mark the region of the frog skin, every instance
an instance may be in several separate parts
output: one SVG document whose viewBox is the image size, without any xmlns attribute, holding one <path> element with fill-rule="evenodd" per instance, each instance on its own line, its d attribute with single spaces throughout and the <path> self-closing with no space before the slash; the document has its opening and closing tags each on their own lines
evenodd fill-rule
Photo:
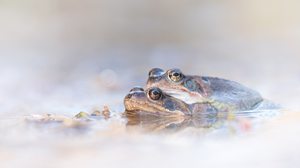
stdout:
<svg viewBox="0 0 300 168">
<path fill-rule="evenodd" d="M 203 103 L 209 103 L 220 108 L 226 107 L 230 106 L 231 110 L 239 111 L 255 109 L 258 105 L 264 101 L 264 100 L 259 93 L 236 82 L 220 78 L 203 76 L 186 75 L 182 73 L 180 69 L 172 69 L 165 71 L 159 68 L 153 68 L 149 73 L 146 88 L 158 87 L 164 92 L 169 95 L 176 98 L 181 100 L 188 104 Z"/>
<path fill-rule="evenodd" d="M 190 116 L 194 115 L 197 113 L 203 113 L 207 112 L 208 113 L 218 112 L 218 110 L 208 103 L 200 103 L 188 104 L 181 100 L 166 94 L 160 89 L 156 87 L 149 88 L 146 90 L 140 87 L 134 87 L 129 93 L 124 100 L 125 109 L 127 114 L 133 113 L 138 114 L 148 114 L 160 116 L 169 116 L 173 115 Z"/>
</svg>

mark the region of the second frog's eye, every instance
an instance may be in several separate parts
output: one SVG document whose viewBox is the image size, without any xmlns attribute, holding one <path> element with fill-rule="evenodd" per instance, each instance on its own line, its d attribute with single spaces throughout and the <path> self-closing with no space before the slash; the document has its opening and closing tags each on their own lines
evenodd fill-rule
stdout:
<svg viewBox="0 0 300 168">
<path fill-rule="evenodd" d="M 161 99 L 162 95 L 162 91 L 158 88 L 153 88 L 148 91 L 148 96 L 153 100 L 157 100 Z"/>
<path fill-rule="evenodd" d="M 170 80 L 174 82 L 178 82 L 182 80 L 183 76 L 182 72 L 178 69 L 173 69 L 169 71 L 168 76 Z"/>
</svg>

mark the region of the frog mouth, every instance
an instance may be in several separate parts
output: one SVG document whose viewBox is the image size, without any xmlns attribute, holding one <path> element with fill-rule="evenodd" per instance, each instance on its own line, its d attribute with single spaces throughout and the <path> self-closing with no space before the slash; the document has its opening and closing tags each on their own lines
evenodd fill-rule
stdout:
<svg viewBox="0 0 300 168">
<path fill-rule="evenodd" d="M 160 105 L 150 105 L 146 102 L 136 100 L 132 99 L 125 98 L 125 103 L 124 101 L 125 109 L 126 111 L 131 112 L 147 114 L 162 116 L 169 116 L 180 115 L 180 116 L 184 115 L 184 113 L 180 111 L 170 111 L 164 108 L 159 106 Z"/>
</svg>

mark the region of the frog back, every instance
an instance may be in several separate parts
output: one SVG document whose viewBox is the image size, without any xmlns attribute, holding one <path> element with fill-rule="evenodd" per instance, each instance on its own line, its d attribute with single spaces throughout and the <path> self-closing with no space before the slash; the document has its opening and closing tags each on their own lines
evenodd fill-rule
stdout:
<svg viewBox="0 0 300 168">
<path fill-rule="evenodd" d="M 209 98 L 212 102 L 216 102 L 221 104 L 225 104 L 236 110 L 249 110 L 254 108 L 263 101 L 263 99 L 261 95 L 257 92 L 243 85 L 236 82 L 220 78 L 210 77 L 202 77 L 202 80 L 208 84 L 210 88 L 211 92 L 211 94 Z"/>
</svg>

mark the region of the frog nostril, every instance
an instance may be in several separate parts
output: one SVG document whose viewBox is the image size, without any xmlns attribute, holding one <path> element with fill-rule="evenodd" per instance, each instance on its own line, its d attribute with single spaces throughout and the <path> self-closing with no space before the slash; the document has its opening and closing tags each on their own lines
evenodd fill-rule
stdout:
<svg viewBox="0 0 300 168">
<path fill-rule="evenodd" d="M 127 96 L 126 94 L 126 99 L 130 99 L 133 95 L 134 94 L 128 94 Z"/>
</svg>

